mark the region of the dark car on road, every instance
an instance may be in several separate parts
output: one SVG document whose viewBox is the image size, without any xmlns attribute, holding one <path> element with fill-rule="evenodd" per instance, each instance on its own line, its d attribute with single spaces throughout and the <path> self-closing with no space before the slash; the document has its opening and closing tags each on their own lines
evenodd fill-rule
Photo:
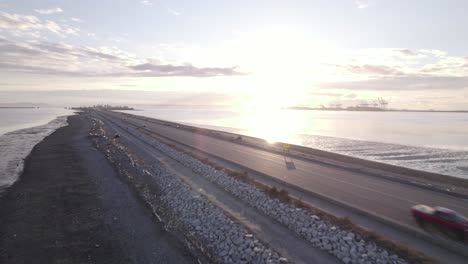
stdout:
<svg viewBox="0 0 468 264">
<path fill-rule="evenodd" d="M 444 207 L 432 207 L 425 205 L 416 205 L 411 208 L 411 213 L 415 220 L 421 227 L 425 227 L 430 224 L 434 226 L 443 232 L 451 235 L 455 235 L 459 240 L 464 241 L 468 232 L 468 219 L 463 216 L 455 211 Z"/>
</svg>

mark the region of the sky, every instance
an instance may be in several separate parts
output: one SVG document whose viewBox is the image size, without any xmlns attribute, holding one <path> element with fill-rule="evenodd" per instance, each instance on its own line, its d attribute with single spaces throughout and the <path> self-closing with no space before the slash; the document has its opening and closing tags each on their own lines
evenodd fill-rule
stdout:
<svg viewBox="0 0 468 264">
<path fill-rule="evenodd" d="M 0 104 L 38 103 L 60 105 L 87 105 L 99 103 L 144 104 L 222 105 L 239 107 L 304 105 L 313 107 L 338 103 L 347 106 L 365 102 L 372 103 L 380 96 L 389 102 L 390 108 L 455 110 L 468 108 L 468 15 L 468 0 L 415 0 L 409 1 L 391 0 L 341 0 L 251 1 L 113 0 L 88 1 L 60 0 L 0 0 Z"/>
</svg>

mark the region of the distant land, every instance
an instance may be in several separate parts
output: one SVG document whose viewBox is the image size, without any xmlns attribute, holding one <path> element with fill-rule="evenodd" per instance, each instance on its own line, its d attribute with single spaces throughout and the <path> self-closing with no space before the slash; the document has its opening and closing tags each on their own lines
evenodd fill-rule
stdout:
<svg viewBox="0 0 468 264">
<path fill-rule="evenodd" d="M 39 107 L 23 106 L 0 106 L 0 109 L 30 109 L 39 108 Z"/>
<path fill-rule="evenodd" d="M 464 113 L 468 113 L 468 110 L 439 110 L 429 109 L 425 110 L 403 109 L 395 109 L 375 107 L 350 106 L 350 107 L 343 108 L 331 107 L 317 107 L 297 106 L 293 106 L 289 107 L 286 107 L 282 109 L 297 110 L 309 110 L 332 111 L 354 111 L 377 112 L 447 112 Z"/>
<path fill-rule="evenodd" d="M 72 109 L 76 110 L 89 109 L 93 109 L 110 110 L 136 110 L 133 108 L 128 106 L 124 106 L 118 105 L 120 106 L 114 106 L 107 104 L 103 105 L 95 105 L 88 107 L 72 107 Z"/>
<path fill-rule="evenodd" d="M 14 103 L 0 103 L 0 108 L 41 108 L 39 107 L 48 108 L 53 108 L 62 107 L 60 106 L 52 105 L 43 103 L 39 103 L 23 102 L 16 102 Z"/>
</svg>

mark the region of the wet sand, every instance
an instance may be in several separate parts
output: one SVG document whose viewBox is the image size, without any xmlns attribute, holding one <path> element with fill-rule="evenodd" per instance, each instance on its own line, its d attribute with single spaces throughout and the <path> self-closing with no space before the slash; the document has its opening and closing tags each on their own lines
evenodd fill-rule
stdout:
<svg viewBox="0 0 468 264">
<path fill-rule="evenodd" d="M 90 126 L 81 115 L 69 117 L 68 121 L 70 125 L 59 129 L 36 146 L 26 160 L 24 170 L 18 181 L 5 191 L 0 198 L 0 263 L 196 263 L 196 260 L 179 240 L 163 229 L 149 209 L 142 204 L 132 190 L 115 172 L 102 153 L 95 150 L 87 137 Z"/>
</svg>

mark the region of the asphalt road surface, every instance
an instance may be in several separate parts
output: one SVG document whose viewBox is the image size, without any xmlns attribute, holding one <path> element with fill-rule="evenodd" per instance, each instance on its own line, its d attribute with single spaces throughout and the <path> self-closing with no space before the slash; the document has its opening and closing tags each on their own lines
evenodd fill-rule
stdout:
<svg viewBox="0 0 468 264">
<path fill-rule="evenodd" d="M 445 206 L 468 216 L 468 200 L 450 195 L 373 176 L 311 161 L 294 160 L 296 169 L 290 171 L 286 166 L 284 156 L 238 144 L 155 123 L 114 112 L 106 114 L 119 119 L 137 126 L 145 126 L 145 128 L 176 141 L 202 150 L 214 155 L 242 165 L 318 194 L 328 197 L 357 208 L 369 211 L 377 215 L 406 226 L 416 226 L 409 213 L 410 207 L 416 204 L 424 204 L 432 206 Z"/>
</svg>

